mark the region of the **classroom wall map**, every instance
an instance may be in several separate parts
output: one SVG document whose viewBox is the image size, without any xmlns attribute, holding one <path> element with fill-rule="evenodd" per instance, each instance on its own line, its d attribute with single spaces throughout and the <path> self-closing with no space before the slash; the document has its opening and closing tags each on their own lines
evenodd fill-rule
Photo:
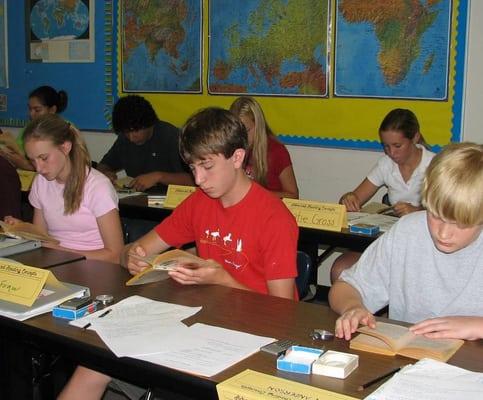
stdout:
<svg viewBox="0 0 483 400">
<path fill-rule="evenodd" d="M 233 3 L 227 8 L 225 0 L 213 0 L 209 2 L 210 12 L 209 72 L 208 91 L 214 94 L 254 94 L 296 96 L 327 96 L 327 23 L 329 11 L 329 0 L 247 0 Z"/>
<path fill-rule="evenodd" d="M 339 0 L 336 5 L 335 62 L 335 86 L 334 91 L 336 96 L 412 98 L 419 99 L 446 100 L 448 95 L 448 82 L 451 4 L 450 0 L 407 1 L 403 0 L 379 0 L 371 1 L 349 0 Z"/>
<path fill-rule="evenodd" d="M 123 0 L 121 4 L 122 10 L 121 26 L 122 38 L 122 82 L 124 91 L 157 92 L 201 92 L 201 42 L 202 38 L 201 23 L 202 4 L 200 0 L 173 0 L 165 2 L 153 1 Z"/>
</svg>

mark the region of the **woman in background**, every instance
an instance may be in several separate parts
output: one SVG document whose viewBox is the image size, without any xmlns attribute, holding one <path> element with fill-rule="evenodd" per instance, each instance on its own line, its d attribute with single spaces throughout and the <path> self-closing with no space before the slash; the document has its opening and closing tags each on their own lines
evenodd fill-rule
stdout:
<svg viewBox="0 0 483 400">
<path fill-rule="evenodd" d="M 275 136 L 265 120 L 264 114 L 260 106 L 256 100 L 250 97 L 239 97 L 230 107 L 231 112 L 240 118 L 247 131 L 249 146 L 248 158 L 246 161 L 246 172 L 252 178 L 279 197 L 294 198 L 298 198 L 299 194 L 296 180 L 289 153 L 284 145 Z"/>
<path fill-rule="evenodd" d="M 29 197 L 30 202 L 34 208 L 33 223 L 43 231 L 59 241 L 59 248 L 77 252 L 84 255 L 88 259 L 96 259 L 118 263 L 123 244 L 122 231 L 117 206 L 118 202 L 117 195 L 110 181 L 101 173 L 90 167 L 90 156 L 78 130 L 55 114 L 48 114 L 35 119 L 27 125 L 24 133 L 25 151 L 38 173 L 33 182 Z M 17 221 L 13 218 L 6 218 L 7 222 L 13 224 Z"/>
<path fill-rule="evenodd" d="M 67 94 L 64 90 L 57 91 L 53 88 L 49 86 L 41 86 L 30 92 L 28 102 L 29 116 L 31 120 L 37 117 L 48 114 L 55 114 L 63 112 L 67 108 L 68 98 Z M 17 145 L 15 149 L 7 146 L 0 150 L 0 155 L 5 158 L 16 168 L 33 171 L 34 168 L 28 159 L 24 156 L 24 131 L 21 131 L 18 135 L 16 141 Z"/>
<path fill-rule="evenodd" d="M 367 176 L 355 190 L 344 194 L 339 202 L 345 205 L 348 211 L 357 211 L 383 186 L 387 186 L 389 202 L 397 216 L 402 216 L 422 209 L 421 202 L 421 188 L 426 169 L 435 154 L 429 151 L 420 130 L 419 123 L 416 116 L 412 111 L 405 109 L 394 109 L 387 114 L 380 125 L 379 132 L 380 139 L 384 149 L 385 154 L 377 163 Z M 362 253 L 352 252 L 347 252 L 338 257 L 331 268 L 331 282 L 335 282 L 343 270 L 352 266 L 359 258 Z"/>
</svg>

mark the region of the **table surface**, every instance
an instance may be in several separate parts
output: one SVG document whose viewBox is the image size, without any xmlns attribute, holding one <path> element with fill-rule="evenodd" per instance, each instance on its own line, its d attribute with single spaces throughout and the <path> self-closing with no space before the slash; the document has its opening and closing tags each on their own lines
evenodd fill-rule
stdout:
<svg viewBox="0 0 483 400">
<path fill-rule="evenodd" d="M 275 357 L 259 352 L 213 377 L 203 378 L 131 358 L 116 358 L 107 348 L 95 332 L 82 330 L 68 325 L 65 321 L 54 319 L 49 313 L 21 323 L 0 317 L 0 326 L 33 336 L 37 342 L 58 353 L 65 354 L 80 363 L 142 386 L 161 387 L 199 398 L 216 398 L 216 384 L 248 368 L 272 375 L 290 379 L 360 398 L 367 396 L 377 385 L 362 392 L 357 391 L 358 386 L 394 368 L 415 361 L 401 356 L 390 357 L 349 350 L 348 343 L 338 338 L 328 342 L 315 342 L 308 336 L 314 328 L 333 330 L 337 315 L 326 306 L 293 301 L 215 285 L 183 286 L 171 280 L 150 284 L 126 287 L 124 283 L 130 277 L 129 273 L 118 265 L 96 261 L 85 260 L 53 268 L 53 272 L 59 280 L 89 286 L 93 296 L 100 294 L 112 294 L 116 302 L 130 295 L 139 295 L 158 300 L 190 306 L 203 306 L 202 311 L 185 321 L 190 325 L 199 322 L 265 336 L 297 340 L 298 344 L 360 354 L 359 368 L 344 380 L 314 375 L 302 375 L 277 371 Z M 452 358 L 449 363 L 483 373 L 483 341 L 466 343 Z"/>
<path fill-rule="evenodd" d="M 40 268 L 49 268 L 86 259 L 83 255 L 77 253 L 41 247 L 39 248 L 18 254 L 7 256 L 9 258 L 27 265 Z"/>
</svg>

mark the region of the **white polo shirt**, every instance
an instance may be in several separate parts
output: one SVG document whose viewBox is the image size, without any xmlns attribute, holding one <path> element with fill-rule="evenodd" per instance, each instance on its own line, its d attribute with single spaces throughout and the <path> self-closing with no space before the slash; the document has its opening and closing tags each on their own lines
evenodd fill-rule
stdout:
<svg viewBox="0 0 483 400">
<path fill-rule="evenodd" d="M 388 190 L 389 201 L 391 205 L 401 202 L 406 202 L 416 206 L 421 205 L 421 189 L 425 171 L 431 160 L 436 154 L 426 149 L 424 146 L 417 144 L 418 148 L 422 149 L 422 156 L 420 162 L 407 182 L 403 179 L 398 166 L 389 156 L 385 155 L 381 158 L 367 176 L 367 179 L 377 187 L 386 186 Z"/>
</svg>

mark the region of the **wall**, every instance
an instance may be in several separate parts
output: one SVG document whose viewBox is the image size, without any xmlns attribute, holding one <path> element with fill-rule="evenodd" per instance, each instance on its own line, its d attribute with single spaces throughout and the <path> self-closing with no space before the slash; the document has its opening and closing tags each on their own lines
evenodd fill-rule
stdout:
<svg viewBox="0 0 483 400">
<path fill-rule="evenodd" d="M 381 154 L 372 151 L 332 149 L 296 146 L 288 146 L 294 166 L 302 198 L 326 201 L 337 201 L 341 194 L 354 188 L 364 178 Z M 483 80 L 480 74 L 483 69 L 483 24 L 477 23 L 483 19 L 483 1 L 471 1 L 470 12 L 467 67 L 463 130 L 463 140 L 483 143 Z M 85 137 L 93 160 L 98 161 L 114 141 L 116 136 L 104 133 L 86 132 Z M 320 280 L 325 283 L 327 282 L 327 271 L 322 270 Z"/>
</svg>

